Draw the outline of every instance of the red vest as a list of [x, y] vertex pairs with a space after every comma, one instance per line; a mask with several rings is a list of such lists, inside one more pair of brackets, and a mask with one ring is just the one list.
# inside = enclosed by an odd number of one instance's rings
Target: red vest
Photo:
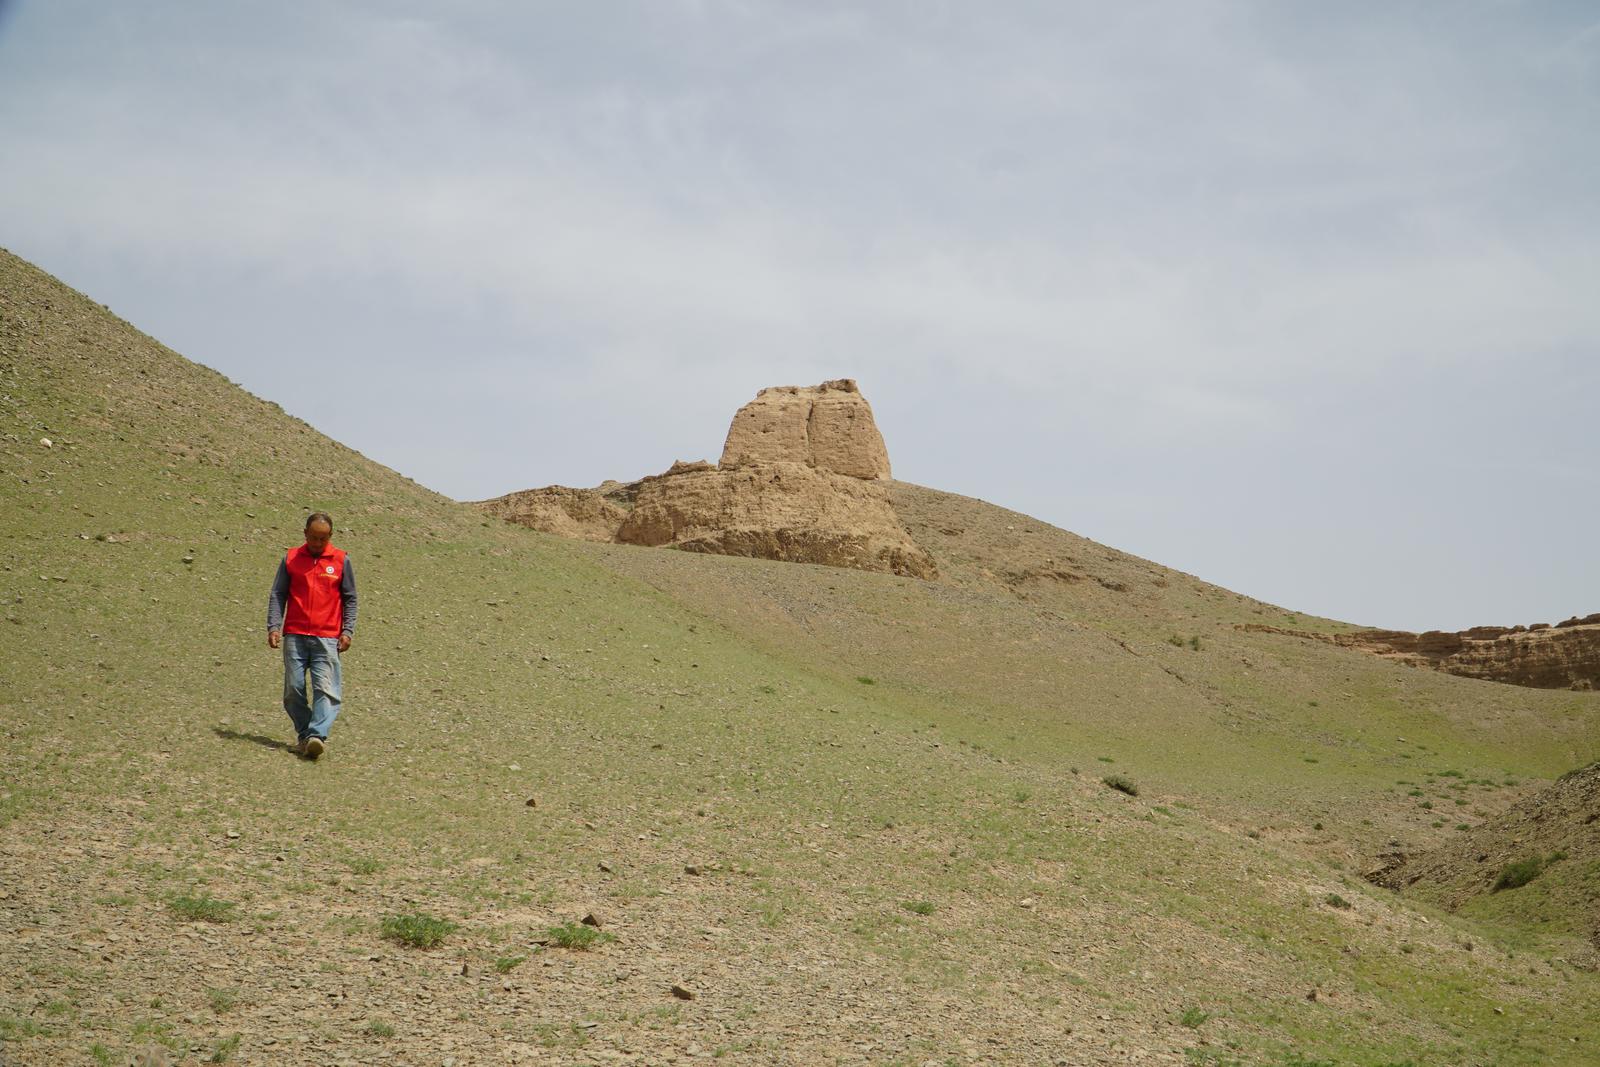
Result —
[[330, 545], [326, 546], [321, 556], [312, 556], [303, 544], [288, 551], [285, 562], [289, 577], [289, 590], [285, 613], [284, 632], [319, 637], [340, 637], [343, 620], [343, 609], [341, 589], [346, 553]]

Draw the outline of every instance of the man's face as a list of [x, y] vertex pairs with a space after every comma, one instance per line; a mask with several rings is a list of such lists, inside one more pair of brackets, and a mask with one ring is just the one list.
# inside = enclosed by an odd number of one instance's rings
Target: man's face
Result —
[[317, 521], [308, 525], [305, 530], [306, 545], [312, 556], [320, 556], [331, 540], [332, 528], [327, 522]]

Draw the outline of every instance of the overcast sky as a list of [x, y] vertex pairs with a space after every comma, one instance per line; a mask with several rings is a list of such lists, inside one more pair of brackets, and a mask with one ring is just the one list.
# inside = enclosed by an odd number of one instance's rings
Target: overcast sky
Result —
[[875, 409], [898, 478], [986, 499], [1291, 609], [1414, 630], [1554, 620], [1600, 610], [1600, 14], [1592, 2], [886, 2], [387, 0], [224, 2], [0, 0], [0, 242], [169, 344], [379, 461], [457, 499], [660, 472], [675, 459], [717, 458], [730, 415], [761, 387], [854, 376]]

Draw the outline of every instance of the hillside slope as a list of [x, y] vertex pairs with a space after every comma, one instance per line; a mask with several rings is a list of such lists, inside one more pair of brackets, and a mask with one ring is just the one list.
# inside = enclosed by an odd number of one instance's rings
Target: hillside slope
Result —
[[[1432, 785], [1447, 767], [1473, 776], [1466, 818], [1486, 818], [1595, 748], [1591, 695], [1517, 690], [1407, 670], [1351, 652], [1232, 628], [1266, 608], [1076, 539], [981, 504], [901, 485], [905, 513], [955, 531], [937, 551], [946, 582], [566, 541], [491, 521], [387, 471], [166, 349], [21, 260], [0, 253], [0, 828], [0, 1057], [8, 1064], [112, 1063], [157, 1046], [175, 1059], [274, 1063], [682, 1062], [722, 1055], [737, 1063], [1582, 1064], [1600, 1033], [1589, 1012], [1600, 982], [1493, 922], [1441, 914], [1364, 885], [1353, 864], [1392, 837], [1448, 837], [1395, 779]], [[332, 511], [362, 581], [363, 614], [329, 758], [309, 765], [284, 752], [278, 663], [261, 638], [264, 593], [276, 560], [311, 506]], [[457, 925], [431, 950], [384, 939], [384, 921], [418, 914]], [[1088, 580], [1009, 578], [1000, 571], [1072, 554]], [[579, 951], [550, 930], [593, 911], [613, 939]], [[1113, 771], [1137, 783], [1137, 797], [1101, 784]]]
[[1379, 883], [1454, 910], [1500, 921], [1502, 925], [1520, 928], [1526, 936], [1568, 950], [1573, 936], [1587, 936], [1594, 949], [1600, 949], [1600, 762], [1563, 775], [1555, 784], [1436, 848], [1414, 855], [1394, 855], [1375, 879]]

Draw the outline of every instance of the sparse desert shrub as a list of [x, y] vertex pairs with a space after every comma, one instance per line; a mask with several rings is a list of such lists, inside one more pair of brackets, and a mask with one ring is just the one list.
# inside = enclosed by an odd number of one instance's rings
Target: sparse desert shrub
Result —
[[1353, 904], [1339, 894], [1334, 892], [1330, 892], [1324, 896], [1324, 902], [1331, 907], [1344, 910], [1348, 910], [1353, 908]]
[[396, 1033], [395, 1029], [391, 1024], [378, 1020], [372, 1020], [365, 1029], [369, 1035], [380, 1038], [386, 1038], [393, 1037]]
[[936, 906], [933, 902], [925, 900], [907, 900], [900, 903], [902, 909], [911, 913], [924, 916], [930, 915], [936, 911]]
[[385, 938], [410, 947], [426, 949], [436, 947], [451, 933], [458, 929], [458, 924], [419, 913], [387, 917], [382, 922], [382, 933]]
[[229, 1062], [237, 1050], [241, 1040], [241, 1035], [235, 1034], [217, 1044], [209, 1058], [209, 1062], [218, 1064]]
[[1181, 1012], [1179, 1021], [1185, 1028], [1196, 1029], [1210, 1018], [1211, 1014], [1197, 1007], [1188, 1007]]
[[1530, 857], [1507, 864], [1503, 867], [1491, 891], [1519, 888], [1531, 882], [1541, 874], [1544, 868], [1544, 861], [1538, 857]]
[[869, 676], [862, 675], [855, 678], [857, 682], [864, 685], [876, 685], [876, 680]]
[[501, 974], [507, 974], [527, 959], [526, 955], [515, 955], [496, 958], [493, 965], [495, 972]]
[[1189, 638], [1187, 643], [1189, 648], [1194, 651], [1199, 651], [1201, 648], [1201, 639], [1197, 634]]
[[1192, 1067], [1244, 1067], [1244, 1061], [1214, 1048], [1206, 1047], [1195, 1047], [1184, 1050], [1185, 1061]]
[[203, 893], [198, 896], [179, 896], [169, 902], [169, 909], [179, 918], [186, 921], [200, 921], [216, 923], [232, 921], [235, 904]]
[[0, 1017], [0, 1039], [8, 1040], [46, 1035], [48, 1031], [45, 1027], [31, 1019], [24, 1017]]
[[1113, 789], [1131, 796], [1136, 796], [1140, 793], [1137, 785], [1130, 779], [1122, 775], [1109, 775], [1102, 778], [1102, 783]]
[[1167, 642], [1176, 647], [1183, 647], [1185, 643], [1184, 639], [1180, 635], [1174, 634], [1168, 637]]
[[548, 928], [545, 933], [549, 943], [557, 947], [581, 951], [616, 939], [614, 935], [584, 924], [570, 921]]
[[219, 1014], [225, 1013], [231, 1010], [237, 1005], [239, 998], [237, 992], [229, 989], [219, 988], [214, 988], [207, 991], [208, 1001], [213, 1011]]

